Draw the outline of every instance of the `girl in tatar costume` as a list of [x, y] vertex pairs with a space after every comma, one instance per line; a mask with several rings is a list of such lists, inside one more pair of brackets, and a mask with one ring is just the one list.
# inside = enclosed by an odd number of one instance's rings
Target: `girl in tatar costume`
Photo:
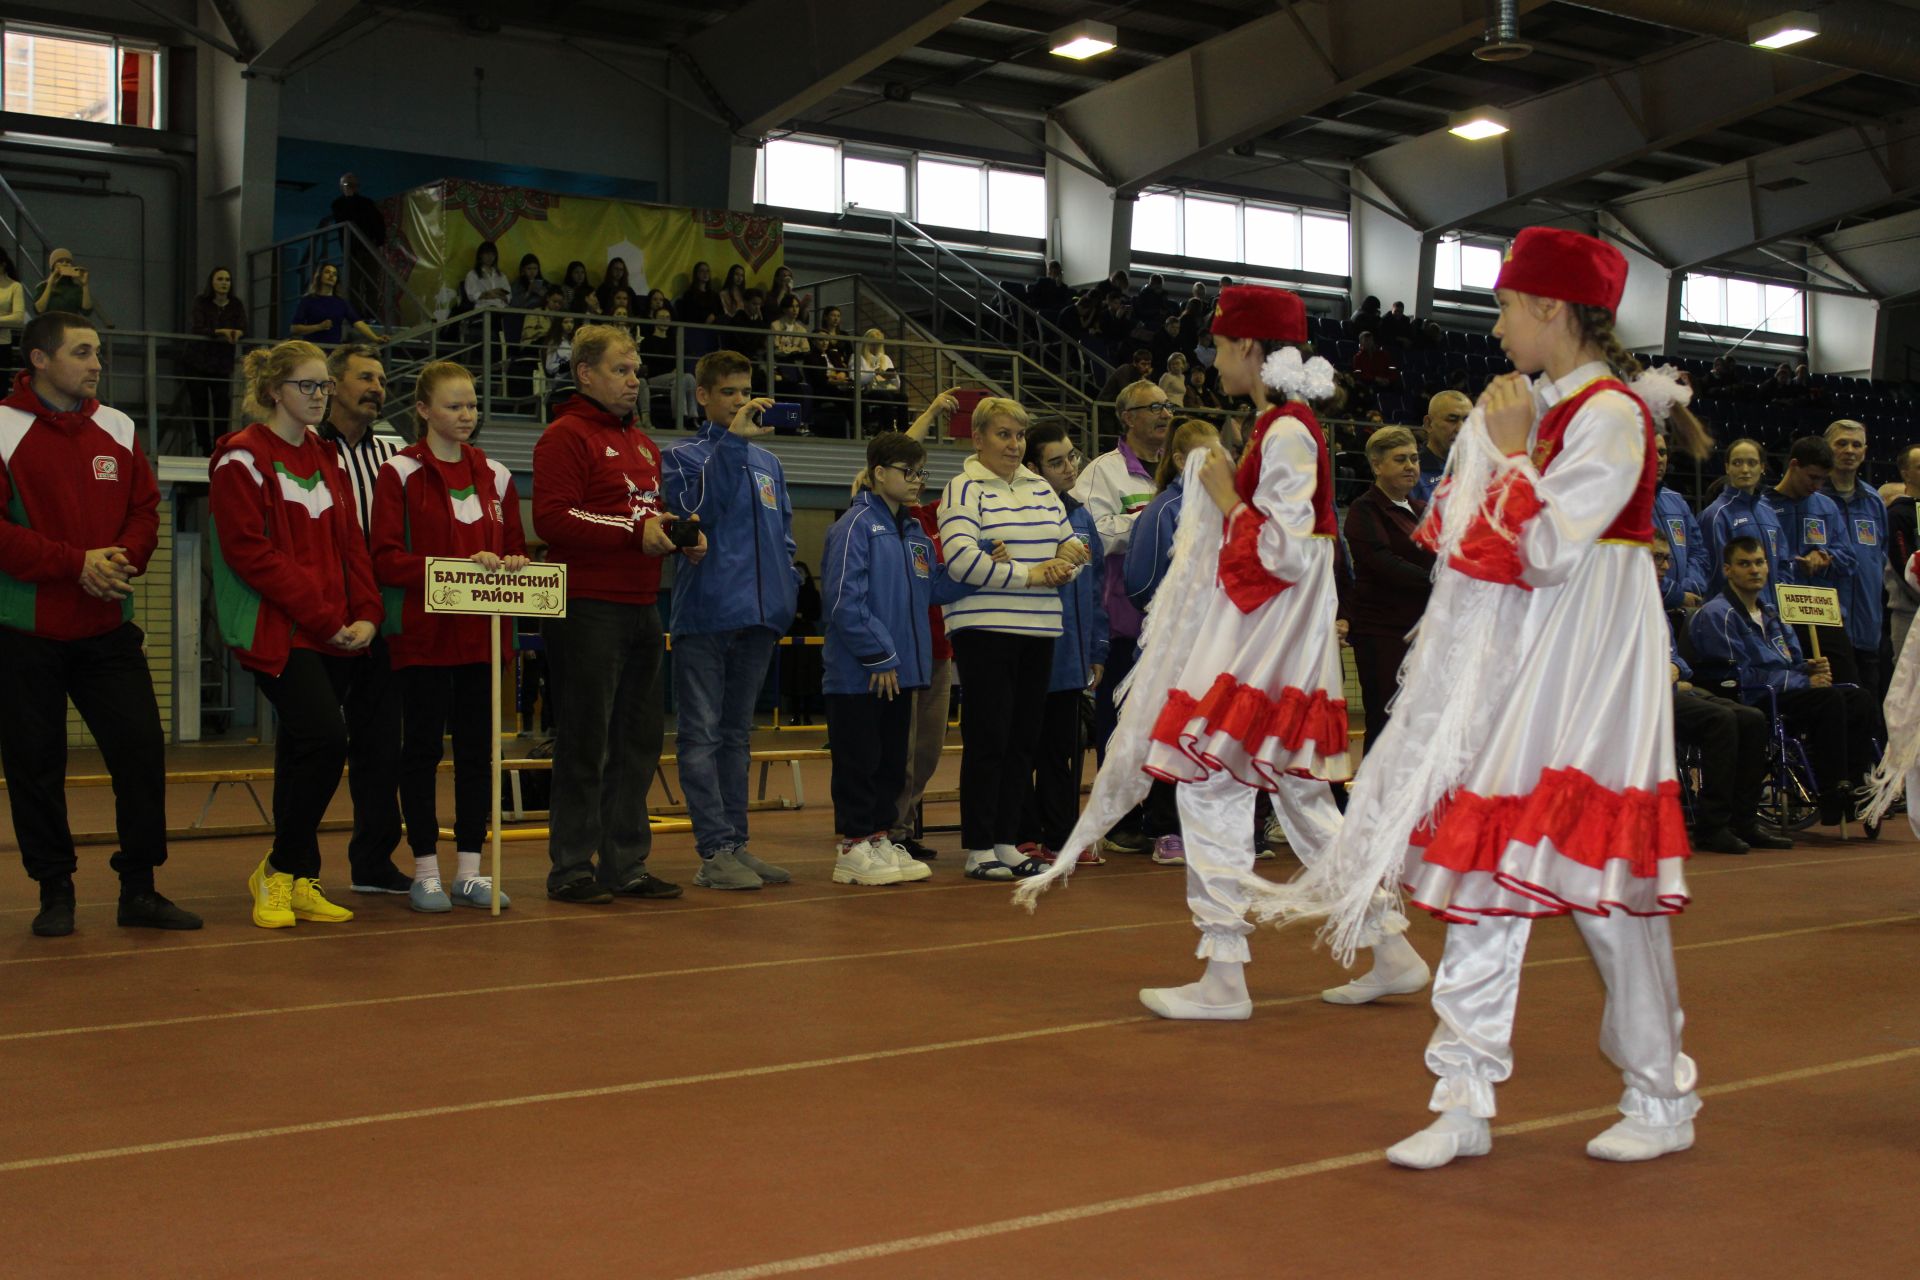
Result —
[[[1425, 1056], [1438, 1081], [1429, 1104], [1440, 1119], [1387, 1151], [1392, 1163], [1425, 1169], [1489, 1151], [1495, 1085], [1512, 1073], [1511, 1034], [1526, 941], [1534, 917], [1572, 915], [1608, 988], [1600, 1045], [1625, 1078], [1621, 1120], [1587, 1145], [1589, 1156], [1616, 1161], [1648, 1160], [1692, 1145], [1696, 1066], [1681, 1050], [1681, 1017], [1667, 919], [1690, 901], [1681, 866], [1689, 853], [1675, 770], [1667, 673], [1668, 639], [1649, 556], [1656, 463], [1647, 408], [1620, 379], [1639, 370], [1611, 332], [1627, 269], [1619, 251], [1588, 237], [1542, 227], [1522, 230], [1496, 284], [1502, 316], [1494, 332], [1519, 371], [1492, 382], [1453, 447], [1446, 478], [1424, 528], [1443, 565], [1405, 667], [1391, 725], [1358, 771], [1340, 837], [1318, 865], [1254, 905], [1261, 919], [1330, 915], [1323, 933], [1339, 955], [1351, 948], [1374, 891], [1397, 889], [1450, 925], [1431, 1000], [1440, 1021]], [[1706, 443], [1691, 415], [1675, 411], [1674, 426], [1696, 454]]]
[[[1887, 748], [1869, 778], [1872, 793], [1862, 815], [1862, 821], [1875, 827], [1884, 819], [1896, 799], [1905, 798], [1910, 827], [1920, 837], [1920, 638], [1920, 625], [1910, 629], [1898, 655], [1883, 708], [1888, 734]], [[1916, 553], [1901, 570], [1910, 589], [1920, 592], [1920, 553]]]
[[[1252, 1014], [1245, 978], [1249, 900], [1274, 885], [1252, 874], [1255, 790], [1268, 791], [1293, 850], [1310, 866], [1341, 825], [1328, 782], [1349, 777], [1349, 726], [1335, 624], [1335, 521], [1330, 457], [1317, 420], [1304, 400], [1332, 392], [1332, 369], [1323, 359], [1303, 362], [1295, 344], [1307, 341], [1305, 308], [1298, 296], [1278, 289], [1231, 285], [1222, 290], [1212, 327], [1221, 382], [1228, 394], [1252, 396], [1260, 414], [1238, 468], [1218, 445], [1188, 455], [1185, 488], [1211, 497], [1184, 504], [1170, 569], [1154, 598], [1136, 665], [1092, 800], [1052, 869], [1022, 886], [1015, 899], [1028, 906], [1125, 812], [1155, 777], [1174, 782], [1185, 841], [1188, 897], [1207, 969], [1200, 981], [1182, 987], [1143, 989], [1139, 999], [1154, 1013], [1173, 1019], [1241, 1020]], [[1329, 1003], [1356, 1004], [1424, 988], [1429, 971], [1403, 936], [1407, 920], [1381, 898], [1359, 936], [1377, 949], [1372, 972], [1322, 994]], [[1271, 403], [1268, 388], [1286, 393], [1284, 404]]]

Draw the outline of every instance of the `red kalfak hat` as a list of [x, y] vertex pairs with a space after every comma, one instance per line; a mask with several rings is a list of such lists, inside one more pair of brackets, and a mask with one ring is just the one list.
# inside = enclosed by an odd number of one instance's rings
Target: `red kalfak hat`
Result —
[[1301, 298], [1292, 292], [1270, 287], [1246, 285], [1231, 285], [1221, 288], [1210, 331], [1217, 336], [1274, 340], [1297, 343], [1306, 342], [1308, 337], [1305, 306]]
[[1519, 232], [1496, 280], [1496, 287], [1616, 312], [1625, 287], [1628, 265], [1622, 253], [1612, 245], [1591, 236], [1547, 227], [1528, 227]]

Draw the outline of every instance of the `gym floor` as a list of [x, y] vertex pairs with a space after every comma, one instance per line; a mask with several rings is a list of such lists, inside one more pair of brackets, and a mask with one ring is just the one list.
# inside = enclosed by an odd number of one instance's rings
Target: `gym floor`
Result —
[[[1694, 859], [1695, 905], [1674, 926], [1688, 1036], [1707, 1097], [1695, 1149], [1645, 1166], [1611, 1166], [1585, 1157], [1584, 1142], [1610, 1123], [1620, 1080], [1596, 1049], [1602, 991], [1568, 922], [1538, 924], [1493, 1154], [1427, 1174], [1388, 1167], [1380, 1150], [1426, 1123], [1428, 1010], [1421, 996], [1338, 1009], [1316, 999], [1341, 974], [1304, 929], [1256, 936], [1251, 1023], [1162, 1023], [1139, 1008], [1135, 989], [1196, 974], [1180, 871], [1117, 855], [1024, 914], [1001, 886], [966, 881], [950, 834], [930, 882], [882, 889], [833, 886], [827, 766], [806, 765], [807, 808], [754, 814], [756, 852], [795, 871], [793, 885], [736, 895], [694, 890], [691, 836], [659, 837], [654, 870], [690, 887], [681, 901], [564, 907], [543, 898], [544, 843], [507, 844], [508, 913], [419, 917], [402, 900], [344, 893], [344, 834], [323, 837], [333, 892], [358, 911], [353, 923], [265, 933], [249, 924], [245, 877], [266, 846], [261, 837], [176, 841], [160, 888], [208, 920], [198, 934], [118, 930], [107, 847], [81, 850], [79, 930], [66, 940], [32, 938], [33, 886], [19, 873], [0, 877], [0, 1245], [12, 1276], [1117, 1277], [1121, 1276], [1740, 1277], [1920, 1275], [1920, 983], [1920, 845], [1897, 818], [1877, 844], [1814, 831], [1792, 852]], [[262, 762], [258, 748], [177, 750], [175, 769]], [[110, 826], [109, 792], [72, 792], [77, 830]], [[1413, 941], [1435, 961], [1442, 929], [1422, 917]], [[190, 822], [203, 793], [173, 793], [174, 824]], [[214, 820], [241, 821], [245, 802], [227, 795]]]

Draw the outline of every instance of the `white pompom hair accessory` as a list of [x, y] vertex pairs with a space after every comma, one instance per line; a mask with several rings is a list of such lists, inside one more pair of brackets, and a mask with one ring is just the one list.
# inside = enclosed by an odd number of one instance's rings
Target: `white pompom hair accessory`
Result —
[[1334, 367], [1322, 357], [1303, 360], [1298, 347], [1284, 346], [1269, 354], [1262, 367], [1262, 380], [1269, 387], [1284, 393], [1290, 398], [1306, 403], [1327, 400], [1333, 395], [1336, 386]]
[[1675, 406], [1689, 406], [1694, 390], [1681, 379], [1680, 371], [1670, 364], [1644, 369], [1629, 384], [1632, 390], [1646, 405], [1655, 423], [1663, 424], [1667, 422]]

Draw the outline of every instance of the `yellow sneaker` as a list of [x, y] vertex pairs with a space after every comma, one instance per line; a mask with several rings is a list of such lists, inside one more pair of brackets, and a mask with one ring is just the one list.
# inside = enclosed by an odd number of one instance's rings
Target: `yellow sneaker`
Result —
[[298, 878], [293, 881], [291, 895], [291, 914], [302, 920], [324, 923], [343, 923], [353, 919], [353, 911], [329, 902], [318, 879]]
[[294, 890], [293, 877], [288, 874], [269, 871], [267, 859], [263, 858], [261, 862], [250, 875], [248, 883], [253, 902], [252, 919], [257, 926], [264, 928], [292, 928], [296, 922], [292, 906]]

